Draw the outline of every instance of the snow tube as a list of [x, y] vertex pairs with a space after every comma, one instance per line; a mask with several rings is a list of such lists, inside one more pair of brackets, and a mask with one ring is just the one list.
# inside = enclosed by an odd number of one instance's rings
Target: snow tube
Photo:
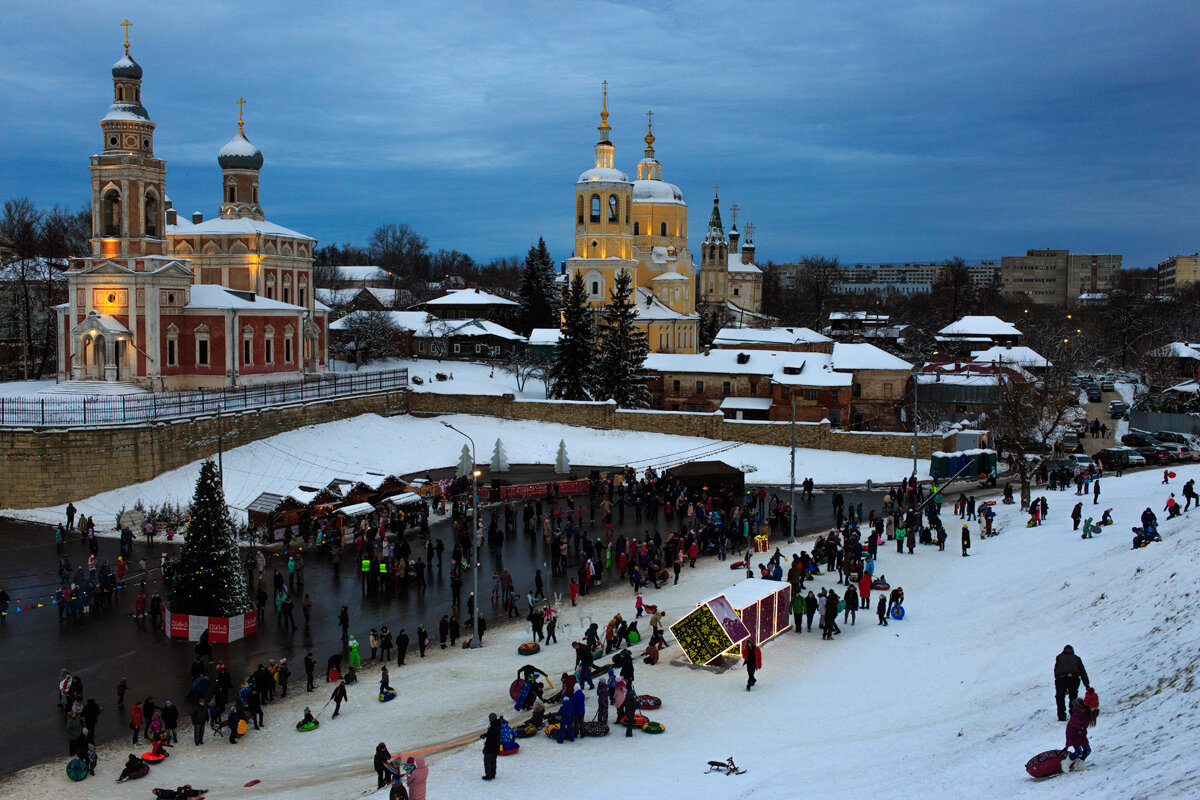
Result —
[[648, 721], [642, 726], [642, 730], [646, 733], [651, 734], [662, 734], [665, 730], [665, 726], [659, 722]]
[[147, 763], [157, 763], [163, 761], [169, 755], [165, 752], [155, 754], [153, 751], [141, 754], [140, 759]]
[[890, 589], [890, 584], [883, 580], [876, 580], [871, 583], [871, 589], [874, 591], [886, 591]]
[[1173, 479], [1176, 477], [1176, 473], [1172, 471], [1171, 471], [1167, 473], [1168, 477], [1168, 478]]
[[510, 685], [510, 696], [513, 701], [517, 701], [519, 698], [522, 690], [526, 683], [525, 679], [517, 678]]
[[640, 709], [652, 710], [661, 708], [662, 702], [659, 697], [651, 695], [637, 695], [637, 707]]
[[1071, 761], [1069, 751], [1064, 749], [1045, 751], [1035, 756], [1028, 761], [1025, 766], [1026, 771], [1034, 778], [1044, 778], [1070, 771], [1071, 767]]
[[523, 725], [520, 725], [514, 728], [515, 734], [517, 738], [526, 738], [535, 734], [539, 730], [538, 726], [534, 725], [531, 721]]
[[905, 615], [904, 606], [898, 605], [892, 607], [891, 613], [891, 617], [895, 620], [903, 620]]
[[545, 726], [545, 735], [549, 738], [557, 739], [558, 732], [561, 727], [561, 723], [556, 723]]
[[521, 655], [532, 655], [538, 653], [540, 650], [540, 644], [536, 642], [523, 643], [518, 648], [518, 653]]
[[72, 758], [66, 766], [66, 773], [69, 779], [76, 782], [85, 780], [88, 775], [88, 768], [86, 763], [82, 759], [76, 758]]
[[592, 720], [581, 723], [581, 735], [591, 737], [600, 737], [608, 735], [610, 731], [608, 724], [597, 720]]
[[237, 731], [238, 735], [244, 735], [247, 731], [248, 725], [246, 720], [241, 720], [238, 722]]
[[598, 646], [597, 648], [592, 651], [593, 662], [600, 660], [605, 654], [603, 648]]
[[[634, 725], [639, 728], [645, 725], [649, 721], [647, 717], [639, 713], [635, 713], [634, 718]], [[625, 724], [626, 718], [621, 716], [618, 721], [622, 724]]]
[[379, 702], [389, 702], [397, 697], [397, 693], [393, 688], [389, 687], [380, 692], [378, 696]]
[[516, 754], [520, 749], [520, 744], [513, 742], [502, 746], [498, 754], [500, 756], [506, 756]]
[[627, 635], [627, 640], [629, 644], [636, 644], [640, 639], [640, 634], [636, 631], [631, 631]]
[[319, 726], [319, 721], [315, 720], [308, 723], [301, 722], [296, 725], [296, 730], [302, 732], [314, 730]]
[[745, 561], [738, 561], [730, 564], [729, 568], [732, 570], [740, 569], [745, 566]]

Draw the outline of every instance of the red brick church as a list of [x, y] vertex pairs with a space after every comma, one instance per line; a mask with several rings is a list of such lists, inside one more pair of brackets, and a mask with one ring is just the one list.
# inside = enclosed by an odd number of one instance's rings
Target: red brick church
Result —
[[328, 369], [327, 308], [315, 300], [312, 288], [313, 238], [267, 221], [259, 202], [259, 174], [264, 162], [262, 152], [245, 137], [240, 113], [237, 133], [217, 154], [222, 173], [220, 213], [206, 222], [199, 213], [190, 220], [177, 219], [165, 190], [165, 161], [154, 156], [153, 143], [155, 126], [141, 100], [142, 68], [131, 58], [127, 38], [124, 55], [113, 67], [114, 101], [101, 121], [103, 149], [91, 157], [92, 219], [91, 257], [79, 259], [68, 273], [68, 301], [57, 308], [59, 381], [85, 380], [130, 382], [154, 391], [193, 388], [222, 388], [296, 379]]

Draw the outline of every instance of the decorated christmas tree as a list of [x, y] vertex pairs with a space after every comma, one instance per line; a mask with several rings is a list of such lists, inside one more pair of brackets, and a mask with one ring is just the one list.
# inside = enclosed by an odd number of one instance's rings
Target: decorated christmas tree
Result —
[[227, 508], [216, 465], [210, 460], [202, 464], [189, 514], [186, 538], [174, 574], [168, 586], [169, 607], [174, 612], [192, 615], [230, 617], [253, 610], [236, 540], [234, 527]]
[[570, 463], [565, 445], [565, 440], [560, 440], [560, 443], [556, 459], [555, 470], [556, 474], [569, 474], [571, 469]]
[[455, 478], [469, 477], [473, 474], [475, 467], [470, 449], [468, 445], [464, 444], [456, 467]]
[[504, 449], [501, 439], [497, 438], [493, 455], [490, 464], [490, 471], [496, 473], [501, 473], [508, 472], [510, 467], [507, 455]]

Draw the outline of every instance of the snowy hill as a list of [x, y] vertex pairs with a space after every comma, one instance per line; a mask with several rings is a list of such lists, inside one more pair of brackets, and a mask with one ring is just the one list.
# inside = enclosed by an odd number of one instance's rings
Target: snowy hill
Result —
[[[526, 741], [517, 756], [500, 759], [497, 782], [484, 784], [478, 742], [430, 754], [429, 797], [605, 798], [632, 791], [660, 798], [825, 796], [948, 797], [1194, 797], [1200, 794], [1200, 716], [1194, 682], [1200, 651], [1200, 627], [1192, 621], [1200, 556], [1195, 512], [1162, 525], [1164, 541], [1133, 552], [1129, 530], [1148, 503], [1158, 514], [1167, 494], [1159, 473], [1145, 472], [1102, 481], [1102, 505], [1083, 507], [1086, 515], [1112, 505], [1115, 524], [1086, 542], [1070, 529], [1074, 492], [1047, 493], [1051, 516], [1043, 527], [1028, 529], [1015, 507], [998, 506], [1001, 534], [980, 542], [973, 524], [971, 557], [961, 558], [949, 507], [943, 513], [952, 535], [945, 552], [921, 545], [913, 556], [882, 547], [877, 571], [905, 589], [907, 618], [883, 628], [869, 612], [829, 643], [816, 633], [786, 634], [765, 647], [758, 685], [747, 694], [744, 671], [715, 674], [670, 666], [676, 644], [656, 667], [637, 666], [638, 691], [662, 696], [664, 706], [649, 715], [667, 726], [665, 735], [585, 739], [560, 746], [540, 735]], [[481, 652], [437, 651], [390, 672], [401, 697], [386, 706], [373, 700], [375, 671], [369, 668], [342, 716], [305, 735], [291, 730], [306, 702], [317, 711], [331, 688], [266, 708], [268, 728], [233, 747], [222, 741], [196, 749], [185, 743], [141, 785], [113, 785], [125, 747], [107, 748], [98, 778], [69, 785], [59, 763], [25, 771], [0, 787], [5, 797], [142, 797], [150, 786], [212, 785], [211, 796], [352, 798], [373, 790], [370, 756], [381, 739], [397, 754], [481, 733], [488, 711], [513, 713], [506, 688], [525, 659], [514, 650], [529, 634], [517, 624], [488, 632]], [[1094, 751], [1083, 771], [1035, 783], [1022, 769], [1030, 756], [1063, 745], [1064, 725], [1054, 717], [1053, 659], [1066, 643], [1076, 647], [1101, 698], [1100, 720], [1089, 733]], [[531, 660], [555, 676], [573, 665], [568, 642], [590, 619], [604, 624], [614, 611], [633, 615], [632, 595], [623, 585], [564, 609], [562, 641]], [[677, 619], [697, 602], [741, 578], [725, 564], [710, 562], [685, 572], [678, 587], [646, 595]], [[707, 760], [732, 756], [748, 773], [731, 777], [703, 774]], [[1169, 488], [1179, 494], [1184, 480], [1200, 476], [1200, 467], [1186, 466]], [[808, 585], [837, 587], [834, 575]], [[254, 777], [263, 782], [248, 791], [241, 785]]]

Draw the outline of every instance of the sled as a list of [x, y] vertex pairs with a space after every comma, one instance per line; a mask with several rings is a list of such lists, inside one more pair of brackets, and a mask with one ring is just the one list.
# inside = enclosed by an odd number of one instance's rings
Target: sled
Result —
[[638, 709], [654, 710], [661, 708], [662, 702], [659, 697], [651, 695], [638, 695], [636, 700]]
[[665, 726], [661, 723], [653, 721], [648, 721], [640, 727], [646, 734], [662, 734], [665, 730]]
[[589, 737], [600, 737], [608, 735], [610, 731], [608, 723], [595, 720], [582, 722], [580, 727], [581, 735]]
[[521, 711], [525, 704], [532, 690], [532, 684], [525, 680], [522, 687], [519, 692], [515, 702], [514, 710]]
[[1045, 751], [1035, 756], [1026, 763], [1025, 770], [1035, 779], [1045, 778], [1071, 771], [1074, 762], [1070, 757], [1069, 751], [1065, 749]]
[[630, 631], [627, 636], [627, 640], [629, 644], [636, 644], [640, 639], [640, 634], [636, 631]]
[[510, 696], [512, 700], [516, 701], [520, 696], [523, 688], [528, 684], [523, 678], [516, 678], [510, 685]]
[[315, 729], [319, 727], [319, 721], [313, 719], [313, 721], [306, 723], [302, 721], [296, 725], [296, 730], [302, 732], [307, 732]]
[[507, 756], [515, 754], [520, 751], [520, 745], [514, 741], [503, 745], [498, 753], [499, 756]]
[[738, 561], [730, 564], [729, 568], [732, 570], [740, 569], [745, 566], [745, 561]]
[[244, 787], [251, 787], [260, 783], [260, 779], [254, 779], [244, 784]]
[[389, 702], [397, 697], [397, 691], [390, 687], [388, 687], [379, 693], [378, 698], [379, 702]]
[[73, 758], [66, 764], [66, 773], [69, 779], [75, 782], [84, 781], [88, 776], [89, 772], [87, 764], [84, 760], [77, 758]]
[[523, 725], [519, 725], [513, 729], [517, 738], [526, 738], [535, 734], [540, 728], [531, 722], [528, 722]]
[[724, 762], [718, 761], [708, 761], [708, 769], [704, 774], [715, 772], [727, 775], [742, 774], [748, 770], [738, 768], [731, 757]]
[[540, 644], [536, 642], [523, 643], [518, 648], [518, 654], [527, 656], [535, 654], [540, 651]]
[[892, 609], [890, 614], [893, 619], [898, 621], [904, 619], [905, 613], [903, 606], [899, 605], [895, 605]]
[[549, 738], [556, 739], [559, 731], [561, 727], [561, 723], [552, 723], [554, 724], [547, 725], [545, 729], [545, 735]]
[[871, 582], [871, 587], [872, 591], [885, 591], [890, 590], [890, 585], [886, 580], [878, 579]]
[[1167, 475], [1169, 479], [1173, 479], [1176, 477], [1176, 473], [1172, 471], [1168, 471]]

